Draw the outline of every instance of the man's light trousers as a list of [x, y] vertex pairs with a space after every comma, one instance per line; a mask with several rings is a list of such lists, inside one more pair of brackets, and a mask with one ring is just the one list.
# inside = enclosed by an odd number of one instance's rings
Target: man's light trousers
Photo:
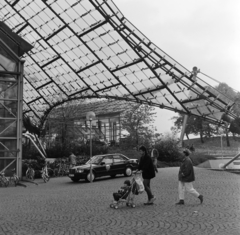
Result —
[[178, 189], [179, 193], [179, 198], [180, 200], [184, 200], [184, 197], [185, 191], [189, 192], [191, 194], [196, 197], [199, 197], [200, 194], [193, 188], [193, 186], [192, 182], [183, 182], [179, 181]]

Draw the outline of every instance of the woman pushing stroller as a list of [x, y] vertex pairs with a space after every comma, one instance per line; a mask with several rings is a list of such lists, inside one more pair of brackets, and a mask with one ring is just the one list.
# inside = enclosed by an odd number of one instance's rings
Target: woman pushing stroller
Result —
[[142, 172], [143, 181], [144, 187], [148, 197], [148, 201], [143, 205], [151, 205], [156, 199], [156, 198], [152, 193], [150, 186], [150, 183], [151, 179], [155, 177], [155, 168], [152, 160], [150, 156], [148, 155], [147, 150], [145, 146], [141, 146], [139, 149], [141, 156], [139, 163], [138, 170]]
[[[127, 201], [127, 205], [134, 207], [133, 200], [134, 195], [136, 195], [141, 192], [145, 189], [146, 192], [148, 197], [148, 201], [143, 205], [152, 205], [156, 198], [152, 193], [150, 186], [150, 183], [151, 179], [155, 177], [155, 170], [153, 162], [151, 157], [148, 155], [147, 150], [145, 146], [141, 146], [139, 149], [141, 156], [139, 163], [137, 172], [135, 173], [135, 177], [131, 182], [127, 179], [124, 183], [124, 186], [117, 192], [113, 193], [114, 201], [109, 207], [117, 209], [119, 203]], [[142, 173], [143, 182], [138, 182], [142, 180], [137, 175], [137, 173]], [[140, 185], [143, 183], [143, 186]], [[131, 197], [131, 193], [132, 195], [133, 197]]]

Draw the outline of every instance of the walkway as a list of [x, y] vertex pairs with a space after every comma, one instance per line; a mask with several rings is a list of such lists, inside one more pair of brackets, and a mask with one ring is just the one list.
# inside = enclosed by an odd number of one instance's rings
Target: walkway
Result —
[[87, 235], [159, 235], [207, 235], [211, 234], [222, 235], [240, 235], [240, 175], [224, 172], [196, 168], [196, 176], [197, 180], [194, 185], [197, 190], [204, 195], [204, 201], [202, 205], [199, 204], [199, 200], [189, 195], [186, 198], [186, 205], [182, 206], [174, 206], [178, 199], [177, 194], [177, 178], [178, 168], [162, 168], [152, 183], [152, 187], [157, 198], [155, 205], [151, 206], [144, 206], [143, 203], [146, 199], [146, 193], [142, 194], [136, 197], [136, 208], [131, 208], [124, 206], [118, 209], [111, 209], [109, 205], [112, 199], [112, 192], [117, 190], [126, 178], [124, 177], [118, 177], [114, 179], [109, 178], [98, 180], [92, 184], [83, 182], [73, 183], [67, 177], [53, 178], [46, 184], [38, 179], [39, 185], [29, 184], [27, 188], [19, 187], [0, 188], [0, 235], [76, 235], [80, 234]]

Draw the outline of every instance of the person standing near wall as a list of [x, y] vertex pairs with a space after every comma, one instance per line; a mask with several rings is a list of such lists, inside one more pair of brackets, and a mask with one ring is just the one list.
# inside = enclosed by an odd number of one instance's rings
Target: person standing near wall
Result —
[[159, 160], [157, 160], [159, 156], [158, 150], [154, 148], [153, 148], [151, 152], [151, 156], [153, 163], [156, 174], [158, 172], [157, 165], [157, 161]]
[[151, 179], [155, 177], [155, 171], [154, 167], [153, 162], [150, 156], [148, 155], [147, 150], [145, 146], [141, 146], [139, 149], [141, 156], [139, 163], [138, 170], [142, 172], [143, 181], [144, 187], [148, 197], [148, 201], [143, 205], [151, 205], [156, 199], [156, 198], [152, 193], [150, 186], [150, 183]]
[[69, 157], [70, 167], [71, 168], [75, 166], [76, 164], [76, 156], [72, 153], [74, 152], [71, 152]]
[[201, 204], [202, 204], [203, 200], [203, 195], [200, 195], [193, 187], [192, 181], [193, 182], [195, 181], [195, 177], [193, 165], [191, 160], [189, 156], [190, 156], [190, 152], [191, 153], [189, 149], [185, 149], [183, 152], [183, 154], [181, 157], [181, 163], [178, 176], [179, 183], [178, 188], [179, 198], [179, 202], [175, 204], [178, 205], [184, 205], [184, 198], [185, 190], [191, 194], [199, 199]]

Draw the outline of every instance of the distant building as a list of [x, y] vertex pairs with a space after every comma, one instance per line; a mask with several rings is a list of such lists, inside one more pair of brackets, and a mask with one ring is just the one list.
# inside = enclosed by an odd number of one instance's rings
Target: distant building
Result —
[[55, 109], [51, 112], [47, 120], [47, 128], [46, 138], [47, 142], [56, 141], [56, 140], [61, 141], [61, 138], [68, 138], [68, 140], [76, 140], [76, 139], [80, 142], [87, 142], [90, 138], [90, 123], [86, 119], [86, 112], [93, 111], [97, 117], [92, 121], [92, 139], [97, 140], [103, 141], [107, 143], [113, 142], [118, 143], [121, 137], [121, 121], [123, 118], [126, 111], [133, 109], [139, 105], [135, 103], [118, 100], [113, 100], [109, 101], [103, 100], [98, 101], [94, 102], [71, 103]]

